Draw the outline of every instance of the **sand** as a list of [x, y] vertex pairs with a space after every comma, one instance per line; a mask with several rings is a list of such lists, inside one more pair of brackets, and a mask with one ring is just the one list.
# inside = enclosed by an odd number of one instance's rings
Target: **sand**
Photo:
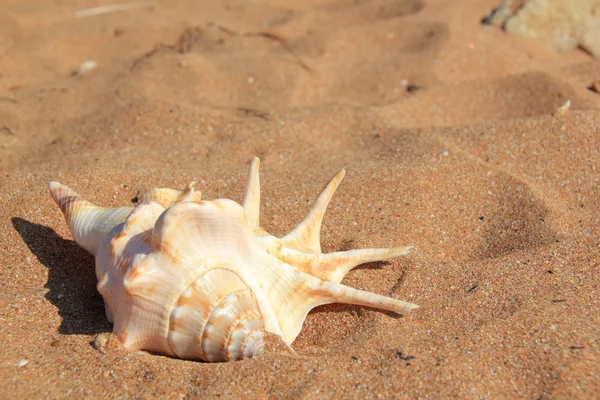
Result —
[[[152, 1], [135, 3], [132, 9], [85, 16], [76, 12], [111, 3], [106, 1], [4, 1], [0, 7], [0, 321], [0, 398], [9, 398], [501, 398], [594, 398], [600, 387], [600, 95], [587, 89], [600, 75], [600, 63], [581, 50], [555, 54], [536, 43], [479, 23], [498, 0], [264, 1]], [[102, 348], [93, 345], [98, 336], [111, 331], [96, 284], [93, 258], [74, 242], [46, 187], [51, 179], [67, 184], [89, 200], [105, 206], [129, 205], [140, 191], [152, 187], [184, 187], [194, 179], [206, 197], [242, 200], [248, 164], [254, 155], [260, 156], [263, 188], [262, 225], [272, 234], [283, 235], [301, 220], [324, 183], [342, 166], [348, 172], [326, 215], [322, 235], [323, 251], [365, 247], [415, 245], [409, 256], [357, 268], [344, 279], [343, 284], [417, 303], [420, 308], [403, 317], [358, 307], [334, 304], [313, 309], [293, 346], [296, 355], [278, 348], [258, 359], [210, 364], [124, 350], [113, 334]], [[96, 60], [97, 67], [84, 73], [76, 71], [87, 60]], [[555, 113], [569, 99], [570, 110]]]

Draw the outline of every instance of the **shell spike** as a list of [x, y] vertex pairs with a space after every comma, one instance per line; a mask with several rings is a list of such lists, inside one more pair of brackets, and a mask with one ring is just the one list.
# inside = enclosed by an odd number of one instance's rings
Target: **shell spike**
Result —
[[284, 245], [304, 251], [309, 251], [315, 253], [321, 253], [320, 238], [320, 232], [323, 218], [327, 207], [332, 197], [345, 175], [345, 170], [341, 169], [330, 181], [325, 187], [314, 202], [309, 212], [302, 222], [296, 226], [293, 230], [281, 239]]
[[384, 261], [389, 259], [407, 254], [413, 246], [407, 247], [401, 247], [374, 249], [358, 249], [322, 254], [314, 254], [284, 247], [281, 249], [280, 258], [285, 262], [297, 266], [303, 271], [321, 279], [339, 283], [347, 273], [355, 267], [362, 264], [371, 262]]
[[337, 252], [319, 255], [319, 268], [330, 271], [329, 280], [339, 283], [348, 272], [359, 265], [372, 262], [383, 261], [400, 256], [405, 255], [409, 252], [413, 246], [401, 247], [374, 249], [357, 249], [341, 252]]
[[369, 292], [352, 288], [344, 285], [325, 281], [319, 287], [315, 289], [315, 292], [320, 294], [328, 302], [350, 304], [375, 308], [394, 312], [398, 314], [405, 314], [419, 307], [418, 305]]
[[249, 223], [251, 227], [259, 227], [260, 219], [260, 183], [259, 170], [260, 160], [258, 157], [254, 157], [251, 162], [245, 196], [243, 204], [243, 207], [247, 215]]
[[201, 191], [196, 191], [195, 189], [196, 181], [192, 181], [188, 186], [183, 192], [181, 201], [201, 201]]
[[299, 333], [302, 327], [302, 323], [310, 310], [320, 305], [334, 303], [342, 303], [370, 307], [382, 310], [391, 311], [398, 314], [405, 314], [417, 308], [418, 305], [369, 292], [352, 288], [341, 284], [323, 280], [313, 277], [308, 278], [304, 277], [302, 284], [295, 290], [302, 295], [295, 298], [290, 302], [296, 302], [286, 315], [286, 317], [281, 319], [281, 334], [285, 342], [289, 344], [293, 342]]
[[106, 236], [110, 231], [118, 225], [124, 222], [127, 217], [132, 210], [132, 207], [127, 207], [112, 209], [99, 207], [82, 199], [79, 194], [66, 186], [56, 182], [49, 182], [49, 189], [54, 200], [64, 214], [67, 223], [75, 241], [89, 252], [96, 255]]
[[49, 183], [49, 190], [53, 199], [65, 216], [68, 222], [72, 215], [84, 209], [98, 207], [91, 203], [84, 201], [78, 193], [64, 185], [58, 182], [53, 181]]
[[196, 181], [190, 183], [185, 190], [181, 190], [166, 188], [155, 188], [143, 192], [141, 196], [141, 203], [149, 203], [153, 201], [162, 205], [163, 207], [168, 208], [175, 204], [185, 201], [201, 201], [201, 192], [195, 190]]

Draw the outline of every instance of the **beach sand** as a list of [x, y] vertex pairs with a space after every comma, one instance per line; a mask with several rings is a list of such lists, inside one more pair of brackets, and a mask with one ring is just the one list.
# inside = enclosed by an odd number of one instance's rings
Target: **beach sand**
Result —
[[[580, 49], [561, 54], [479, 22], [498, 0], [170, 1], [136, 2], [131, 9], [91, 15], [78, 13], [109, 1], [10, 1], [0, 4], [0, 282], [0, 398], [480, 398], [594, 398], [600, 391], [600, 95], [587, 88], [600, 77], [600, 63]], [[206, 198], [242, 199], [251, 157], [261, 157], [262, 226], [274, 235], [283, 235], [302, 219], [319, 190], [340, 167], [348, 171], [326, 214], [322, 235], [323, 250], [410, 245], [416, 246], [408, 256], [355, 268], [342, 282], [347, 285], [419, 304], [420, 308], [402, 317], [365, 308], [335, 304], [318, 307], [307, 316], [302, 332], [292, 346], [296, 354], [278, 348], [260, 358], [228, 363], [195, 362], [124, 350], [112, 334], [101, 352], [92, 345], [97, 335], [111, 331], [96, 284], [93, 257], [75, 243], [46, 186], [50, 180], [63, 182], [94, 203], [106, 206], [130, 205], [141, 190], [156, 187], [184, 188], [193, 180]], [[77, 71], [86, 60], [95, 60], [96, 69]], [[570, 99], [570, 109], [556, 113]]]

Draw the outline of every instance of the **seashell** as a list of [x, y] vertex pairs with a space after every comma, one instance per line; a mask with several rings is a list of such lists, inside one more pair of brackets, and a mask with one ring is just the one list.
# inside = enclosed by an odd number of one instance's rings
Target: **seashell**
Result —
[[337, 173], [319, 195], [305, 219], [282, 239], [269, 234], [259, 226], [260, 193], [259, 158], [254, 158], [251, 163], [247, 188], [243, 205], [228, 199], [204, 200], [191, 184], [186, 190], [154, 189], [144, 192], [137, 207], [103, 208], [83, 200], [76, 192], [57, 182], [49, 183], [51, 195], [64, 214], [70, 230], [76, 242], [95, 256], [99, 291], [104, 299], [107, 318], [113, 325], [113, 331], [128, 350], [141, 350], [186, 359], [213, 361], [239, 360], [263, 354], [267, 332], [278, 335], [289, 347], [298, 335], [308, 312], [316, 306], [334, 302], [360, 305], [405, 314], [418, 306], [413, 304], [342, 285], [340, 280], [355, 266], [368, 262], [379, 261], [406, 254], [411, 247], [353, 250], [322, 254], [319, 240], [321, 224], [326, 207], [345, 174], [344, 169]]

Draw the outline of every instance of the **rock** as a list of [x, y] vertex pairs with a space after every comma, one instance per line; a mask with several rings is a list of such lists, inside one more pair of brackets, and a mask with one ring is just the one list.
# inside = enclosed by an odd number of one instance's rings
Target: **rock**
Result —
[[560, 51], [568, 51], [579, 45], [596, 57], [600, 57], [600, 0], [505, 0], [482, 21], [488, 25], [502, 26], [507, 32], [517, 35], [534, 39], [553, 50]]

